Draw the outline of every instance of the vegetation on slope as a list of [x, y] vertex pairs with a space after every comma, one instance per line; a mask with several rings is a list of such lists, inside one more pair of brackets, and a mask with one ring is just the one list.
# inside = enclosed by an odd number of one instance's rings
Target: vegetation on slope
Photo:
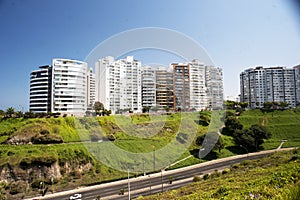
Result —
[[[170, 141], [185, 142], [193, 129], [195, 138], [177, 160], [188, 158], [168, 168], [172, 169], [198, 163], [208, 160], [246, 153], [245, 149], [235, 145], [232, 136], [222, 135], [223, 149], [216, 149], [202, 159], [198, 158], [200, 145], [195, 140], [210, 131], [216, 132], [221, 125], [217, 122], [211, 122], [217, 118], [211, 117], [210, 111], [205, 111], [200, 114], [196, 112], [192, 113], [180, 113], [160, 115], [154, 115], [142, 114], [125, 116], [121, 115], [92, 118], [83, 118], [77, 119], [72, 117], [27, 119], [23, 118], [0, 118], [0, 165], [0, 169], [11, 168], [12, 172], [8, 176], [9, 180], [15, 181], [19, 175], [26, 172], [21, 171], [35, 166], [48, 166], [57, 162], [60, 167], [62, 177], [55, 182], [55, 191], [82, 185], [89, 185], [120, 178], [125, 177], [126, 173], [120, 172], [105, 165], [97, 155], [99, 154], [90, 149], [104, 148], [108, 144], [107, 140], [111, 140], [113, 145], [128, 152], [139, 153], [151, 153], [147, 161], [151, 164], [147, 171], [153, 171], [152, 163], [152, 152], [157, 150], [156, 159], [160, 159], [159, 150], [166, 146]], [[273, 149], [278, 147], [282, 139], [288, 139], [284, 147], [300, 146], [300, 135], [298, 131], [300, 127], [300, 111], [292, 110], [264, 112], [257, 110], [244, 111], [238, 118], [245, 128], [249, 128], [253, 124], [261, 124], [272, 133], [272, 137], [263, 144], [264, 149]], [[35, 179], [28, 183], [39, 181], [44, 176], [41, 169], [36, 169], [31, 176]], [[130, 158], [124, 164], [135, 164], [135, 158]], [[140, 173], [143, 169], [141, 163], [135, 170]], [[80, 166], [85, 170], [76, 171], [75, 166]], [[10, 194], [10, 186], [3, 191]], [[67, 165], [74, 165], [68, 169]], [[116, 158], [121, 155], [116, 154]], [[44, 177], [44, 181], [49, 178]]]
[[202, 179], [194, 179], [196, 182], [190, 185], [182, 187], [182, 188], [146, 197], [139, 197], [138, 199], [148, 200], [172, 199], [181, 200], [218, 199], [230, 200], [233, 199], [240, 200], [249, 199], [280, 199], [285, 200], [300, 199], [300, 149], [287, 152], [277, 152], [262, 159], [250, 161], [244, 161], [238, 165], [234, 165], [229, 169], [224, 170], [223, 172], [214, 172], [209, 175], [204, 175]]

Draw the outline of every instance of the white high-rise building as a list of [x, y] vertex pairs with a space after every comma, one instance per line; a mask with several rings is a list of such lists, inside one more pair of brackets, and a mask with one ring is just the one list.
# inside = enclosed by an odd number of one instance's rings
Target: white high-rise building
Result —
[[200, 62], [201, 61], [195, 59], [190, 62], [190, 107], [193, 109], [199, 110], [204, 109], [207, 107], [207, 90], [206, 85], [205, 68], [204, 64]]
[[76, 60], [56, 58], [52, 60], [52, 66], [41, 66], [39, 70], [32, 71], [30, 79], [30, 110], [37, 113], [39, 112], [50, 113], [48, 112], [58, 113], [76, 116], [83, 116], [86, 112], [88, 107], [94, 103], [95, 99], [95, 78], [92, 69], [88, 68], [87, 63]]
[[153, 67], [149, 66], [146, 66], [142, 67], [142, 72], [141, 76], [142, 82], [142, 106], [145, 107], [155, 107], [156, 105], [156, 71]]
[[274, 67], [264, 68], [261, 66], [255, 68], [251, 68], [246, 70], [240, 74], [240, 80], [241, 102], [248, 102], [250, 108], [263, 107], [265, 102], [284, 102], [288, 103], [290, 107], [294, 107], [298, 105], [300, 101], [300, 86], [299, 65], [293, 68], [279, 67]]
[[88, 77], [90, 76], [90, 70], [87, 65], [87, 63], [81, 61], [68, 59], [64, 59], [56, 58], [58, 59], [53, 59], [52, 64], [53, 69], [52, 78], [52, 112], [58, 112], [64, 114], [79, 116], [84, 115], [87, 110], [89, 96], [90, 94], [88, 89], [89, 87]]
[[218, 67], [212, 66], [206, 66], [205, 69], [205, 74], [207, 93], [207, 107], [211, 109], [222, 109], [223, 107], [224, 98], [223, 87], [223, 78], [222, 69]]
[[112, 111], [112, 113], [120, 112], [124, 111], [141, 112], [142, 108], [141, 81], [141, 61], [134, 60], [132, 56], [128, 56], [124, 59], [116, 60], [112, 57], [109, 56], [99, 60], [95, 65], [96, 73], [96, 101], [103, 103], [105, 108]]

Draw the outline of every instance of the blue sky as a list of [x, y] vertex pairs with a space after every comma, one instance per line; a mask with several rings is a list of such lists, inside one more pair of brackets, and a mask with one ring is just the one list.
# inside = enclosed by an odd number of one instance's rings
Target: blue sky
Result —
[[[245, 69], [259, 65], [268, 66], [285, 66], [290, 67], [300, 64], [300, 29], [299, 16], [300, 9], [294, 1], [284, 0], [248, 0], [206, 0], [171, 1], [121, 0], [98, 1], [86, 0], [0, 0], [0, 110], [11, 106], [18, 110], [28, 110], [29, 98], [29, 73], [40, 65], [51, 64], [51, 59], [57, 57], [84, 60], [91, 50], [104, 40], [116, 34], [133, 28], [156, 27], [171, 29], [182, 33], [192, 38], [205, 48], [209, 55], [217, 66], [223, 68], [224, 76], [225, 95], [239, 95], [239, 73]], [[167, 65], [170, 60], [158, 55], [141, 59], [142, 63], [161, 63]]]

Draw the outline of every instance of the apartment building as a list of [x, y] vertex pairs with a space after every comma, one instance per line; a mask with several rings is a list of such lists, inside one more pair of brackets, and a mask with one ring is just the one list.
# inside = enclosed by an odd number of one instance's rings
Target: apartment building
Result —
[[214, 66], [205, 66], [198, 60], [194, 60], [187, 63], [172, 63], [173, 73], [173, 80], [174, 102], [174, 110], [180, 109], [184, 111], [194, 110], [209, 109], [222, 109], [224, 100], [223, 93], [223, 78], [222, 69]]
[[153, 67], [149, 66], [144, 66], [141, 71], [142, 89], [142, 106], [145, 107], [155, 107], [156, 105], [156, 71]]
[[206, 75], [205, 69], [206, 69], [203, 63], [196, 59], [194, 59], [189, 63], [190, 67], [190, 108], [192, 109], [199, 110], [207, 108], [208, 103], [207, 100], [208, 100], [207, 93], [206, 80], [205, 73]]
[[246, 70], [240, 74], [240, 82], [241, 102], [248, 102], [250, 108], [262, 107], [265, 102], [287, 102], [290, 107], [295, 107], [300, 100], [299, 91], [299, 81], [300, 83], [299, 74], [299, 65], [293, 68], [279, 67], [274, 67], [264, 68], [261, 66], [255, 68], [251, 68]]
[[105, 108], [112, 111], [112, 113], [119, 113], [130, 111], [137, 113], [142, 112], [142, 107], [158, 107], [162, 109], [177, 110], [188, 111], [208, 108], [215, 109], [221, 108], [223, 103], [223, 85], [222, 73], [221, 69], [213, 66], [206, 66], [198, 60], [194, 60], [186, 63], [172, 63], [169, 68], [161, 67], [154, 68], [150, 66], [141, 67], [141, 62], [135, 59], [131, 56], [121, 59], [116, 60], [110, 56], [107, 57], [100, 59], [95, 63], [95, 73], [88, 67], [87, 63], [77, 60], [56, 58], [52, 60], [52, 65], [46, 66], [42, 66], [37, 70], [31, 72], [30, 79], [30, 110], [37, 112], [50, 112], [78, 116], [84, 115], [87, 110], [91, 110], [95, 101], [103, 102]]
[[174, 110], [189, 111], [190, 109], [190, 64], [188, 63], [173, 63], [171, 64], [173, 71], [173, 82], [174, 102]]
[[222, 109], [223, 107], [224, 98], [223, 87], [223, 76], [222, 69], [218, 67], [212, 66], [206, 66], [205, 69], [205, 74], [207, 94], [207, 108], [212, 109]]
[[113, 57], [109, 56], [99, 60], [95, 65], [96, 75], [96, 101], [100, 101], [104, 104], [105, 108], [112, 111], [112, 113], [116, 113], [129, 110], [133, 112], [142, 112], [142, 98], [141, 67], [141, 62], [137, 60], [134, 60], [132, 56], [128, 56], [124, 59], [115, 60]]
[[46, 113], [51, 111], [52, 93], [51, 94], [52, 78], [52, 66], [48, 65], [44, 65], [46, 66], [40, 66], [38, 70], [35, 70], [30, 73], [30, 97], [29, 110], [36, 113], [40, 113], [44, 112]]
[[52, 60], [52, 65], [39, 67], [40, 69], [31, 72], [30, 91], [30, 110], [34, 112], [48, 112], [65, 114], [75, 116], [83, 116], [87, 110], [89, 105], [93, 104], [95, 99], [95, 81], [93, 72], [87, 65], [87, 63], [81, 61], [68, 59], [56, 58]]

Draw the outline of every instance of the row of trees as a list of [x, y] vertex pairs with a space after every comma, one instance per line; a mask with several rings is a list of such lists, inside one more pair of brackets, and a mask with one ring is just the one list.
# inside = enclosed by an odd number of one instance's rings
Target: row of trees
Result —
[[20, 111], [14, 111], [16, 110], [12, 107], [8, 107], [6, 111], [0, 110], [0, 116], [1, 116], [5, 118], [36, 118], [51, 117], [55, 117], [55, 118], [60, 116], [62, 114], [60, 113], [50, 113], [52, 112], [47, 113], [41, 112], [43, 113], [35, 113], [31, 111], [24, 112]]
[[[245, 148], [250, 152], [258, 151], [263, 149], [262, 145], [265, 139], [271, 138], [271, 134], [264, 126], [257, 124], [252, 125], [250, 128], [244, 128], [242, 124], [238, 120], [234, 113], [230, 112], [227, 112], [225, 120], [225, 126], [222, 130], [222, 134], [216, 132], [214, 133], [211, 132], [201, 136], [197, 137], [196, 142], [197, 145], [210, 150], [217, 150], [220, 152], [225, 146], [222, 139], [222, 135], [233, 136], [234, 145], [240, 148], [241, 146]], [[211, 121], [206, 119], [205, 119], [203, 117], [199, 120], [207, 123]]]
[[[277, 110], [279, 109], [283, 110], [288, 108], [290, 104], [286, 102], [265, 102], [262, 104], [259, 103], [261, 102], [256, 102], [255, 104], [257, 108], [267, 109], [272, 110]], [[248, 107], [249, 105], [249, 103], [247, 102], [237, 102], [228, 100], [224, 102], [226, 109], [235, 110], [235, 109], [240, 108], [244, 109]], [[298, 108], [300, 106], [300, 102], [298, 102], [297, 105]]]
[[[52, 117], [56, 117], [54, 118], [61, 116], [61, 113], [57, 112], [55, 113], [49, 112], [47, 113], [43, 112], [39, 113], [35, 113], [31, 111], [25, 112], [20, 111], [16, 111], [13, 107], [10, 107], [5, 110], [7, 111], [1, 110], [0, 111], [0, 117], [9, 118], [22, 118], [20, 117], [29, 118], [37, 118]], [[109, 115], [111, 114], [111, 110], [109, 110], [105, 109], [102, 103], [97, 101], [94, 104], [92, 107], [94, 111], [87, 111], [86, 114], [88, 116], [95, 114], [100, 116]], [[64, 114], [63, 117], [66, 117], [67, 115], [68, 114]]]
[[222, 134], [232, 136], [234, 140], [234, 142], [237, 146], [241, 146], [241, 145], [248, 149], [248, 151], [257, 151], [262, 149], [262, 145], [264, 141], [264, 139], [268, 139], [271, 138], [271, 133], [263, 126], [259, 124], [255, 124], [250, 127], [245, 129], [242, 124], [241, 124], [233, 113], [229, 112], [227, 112], [225, 120], [225, 128], [223, 128], [222, 133]]

